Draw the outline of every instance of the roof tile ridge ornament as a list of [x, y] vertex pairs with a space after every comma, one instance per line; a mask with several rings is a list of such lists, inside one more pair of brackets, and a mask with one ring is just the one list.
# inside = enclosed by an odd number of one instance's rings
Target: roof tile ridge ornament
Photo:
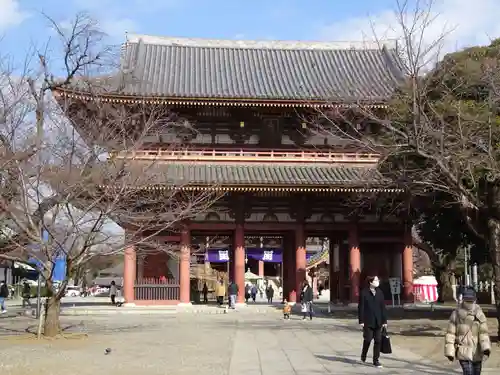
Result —
[[390, 49], [395, 49], [397, 44], [395, 39], [389, 39], [381, 41], [372, 41], [368, 40], [362, 41], [315, 41], [281, 40], [242, 40], [220, 39], [196, 38], [156, 36], [141, 34], [133, 34], [129, 33], [127, 36], [127, 43], [132, 44], [142, 42], [146, 44], [157, 45], [208, 48], [230, 48], [253, 49], [270, 49], [295, 50], [379, 50], [383, 47]]

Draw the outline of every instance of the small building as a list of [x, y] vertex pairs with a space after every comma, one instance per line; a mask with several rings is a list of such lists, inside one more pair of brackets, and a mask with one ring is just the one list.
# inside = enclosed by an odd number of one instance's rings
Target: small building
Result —
[[[308, 238], [329, 238], [328, 254], [332, 301], [357, 302], [362, 281], [367, 275], [376, 274], [384, 281], [391, 277], [400, 277], [404, 284], [404, 300], [412, 299], [412, 254], [410, 224], [405, 211], [392, 210], [405, 200], [404, 192], [384, 179], [378, 171], [380, 154], [334, 134], [336, 128], [355, 138], [350, 122], [360, 132], [377, 132], [379, 128], [362, 110], [383, 113], [388, 100], [404, 77], [396, 44], [210, 40], [129, 35], [122, 48], [121, 71], [115, 75], [99, 80], [99, 89], [91, 91], [77, 82], [53, 92], [59, 103], [71, 106], [70, 116], [98, 101], [130, 111], [138, 104], [164, 107], [191, 126], [165, 135], [152, 136], [140, 151], [115, 153], [113, 158], [126, 161], [127, 173], [149, 173], [151, 184], [140, 188], [149, 193], [177, 187], [190, 192], [216, 190], [224, 195], [210, 209], [169, 232], [162, 233], [161, 239], [176, 244], [180, 256], [172, 257], [160, 252], [142, 255], [133, 247], [127, 250], [124, 268], [124, 296], [127, 302], [137, 304], [190, 303], [191, 270], [197, 262], [218, 263], [240, 287], [238, 302], [242, 302], [247, 258], [258, 265], [253, 271], [259, 275], [271, 267], [282, 275], [284, 295], [293, 303], [306, 276], [307, 261], [306, 244]], [[204, 245], [220, 235], [225, 238], [216, 248]], [[88, 140], [92, 138], [88, 129], [79, 129]], [[273, 238], [274, 244], [262, 243], [261, 238]], [[147, 169], [153, 159], [160, 162]], [[319, 127], [331, 131], [318, 132]]]

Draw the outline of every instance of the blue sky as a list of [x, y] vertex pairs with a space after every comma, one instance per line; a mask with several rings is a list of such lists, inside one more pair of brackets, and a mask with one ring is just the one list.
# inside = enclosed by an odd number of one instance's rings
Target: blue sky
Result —
[[[234, 0], [24, 0], [0, 0], [0, 51], [21, 58], [33, 44], [42, 45], [52, 36], [48, 23], [42, 12], [59, 22], [68, 22], [78, 11], [86, 11], [99, 21], [101, 27], [109, 36], [109, 40], [115, 43], [124, 42], [126, 32], [156, 35], [213, 38], [244, 39], [327, 40], [347, 40], [372, 38], [375, 29], [378, 37], [396, 37], [398, 32], [394, 29], [395, 19], [394, 12], [396, 0], [351, 0], [347, 1], [325, 0], [256, 0], [250, 1]], [[439, 15], [438, 20], [429, 28], [426, 39], [436, 38], [444, 29], [452, 31], [447, 39], [445, 49], [450, 50], [463, 45], [487, 42], [488, 38], [500, 36], [500, 26], [495, 18], [500, 12], [500, 0], [437, 0], [432, 12]]]
[[[19, 11], [25, 13], [26, 19], [21, 23], [14, 25], [4, 32], [9, 48], [17, 49], [33, 40], [49, 37], [47, 22], [41, 14], [42, 12], [59, 21], [66, 21], [79, 11], [86, 11], [99, 20], [103, 29], [116, 41], [123, 41], [126, 31], [135, 33], [157, 35], [216, 38], [275, 39], [320, 39], [321, 29], [334, 22], [353, 17], [362, 17], [381, 8], [390, 6], [393, 0], [377, 0], [377, 6], [371, 5], [373, 1], [360, 0], [342, 1], [318, 1], [322, 6], [310, 7], [310, 2], [297, 0], [255, 0], [251, 1], [205, 0], [18, 0]], [[13, 0], [0, 0], [0, 4], [7, 1], [13, 3]]]

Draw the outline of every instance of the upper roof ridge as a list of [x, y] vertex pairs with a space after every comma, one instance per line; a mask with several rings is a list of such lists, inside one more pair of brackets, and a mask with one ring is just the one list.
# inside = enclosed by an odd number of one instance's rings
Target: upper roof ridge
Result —
[[218, 39], [194, 38], [172, 37], [155, 36], [139, 34], [127, 34], [127, 43], [137, 43], [141, 40], [146, 44], [172, 46], [199, 47], [226, 48], [258, 49], [303, 50], [336, 50], [340, 49], [363, 50], [369, 49], [371, 50], [385, 48], [392, 49], [396, 49], [396, 40], [372, 41], [289, 41], [282, 40], [280, 41], [270, 40], [240, 40]]

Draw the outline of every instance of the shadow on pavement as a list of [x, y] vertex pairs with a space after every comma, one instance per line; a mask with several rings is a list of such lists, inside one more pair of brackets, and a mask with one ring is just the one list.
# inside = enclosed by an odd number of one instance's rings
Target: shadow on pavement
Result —
[[[448, 375], [451, 373], [455, 373], [455, 371], [439, 366], [418, 362], [409, 361], [391, 357], [383, 357], [388, 362], [398, 362], [400, 365], [397, 372], [390, 371], [392, 366], [389, 363], [384, 370], [384, 374], [388, 375], [393, 374], [400, 374], [401, 367], [403, 367], [410, 371], [417, 371], [414, 373], [423, 374]], [[345, 364], [373, 367], [368, 363], [362, 363], [361, 361], [346, 357], [336, 356], [316, 355], [317, 358], [334, 362], [347, 363]]]
[[[438, 306], [432, 310], [430, 306], [427, 308], [411, 307], [403, 308], [395, 307], [397, 308], [388, 307], [387, 311], [388, 319], [393, 321], [398, 320], [424, 319], [435, 320], [448, 320], [453, 310], [451, 307], [441, 308], [444, 306]], [[315, 314], [328, 318], [349, 319], [357, 319], [357, 308], [344, 305], [336, 305], [332, 307], [332, 311], [328, 312], [328, 303], [315, 303], [314, 305]], [[496, 318], [496, 309], [487, 306], [482, 308], [487, 318]], [[300, 312], [300, 305], [296, 304], [291, 311], [296, 314]], [[273, 304], [274, 307], [281, 310], [283, 308], [283, 304]]]

